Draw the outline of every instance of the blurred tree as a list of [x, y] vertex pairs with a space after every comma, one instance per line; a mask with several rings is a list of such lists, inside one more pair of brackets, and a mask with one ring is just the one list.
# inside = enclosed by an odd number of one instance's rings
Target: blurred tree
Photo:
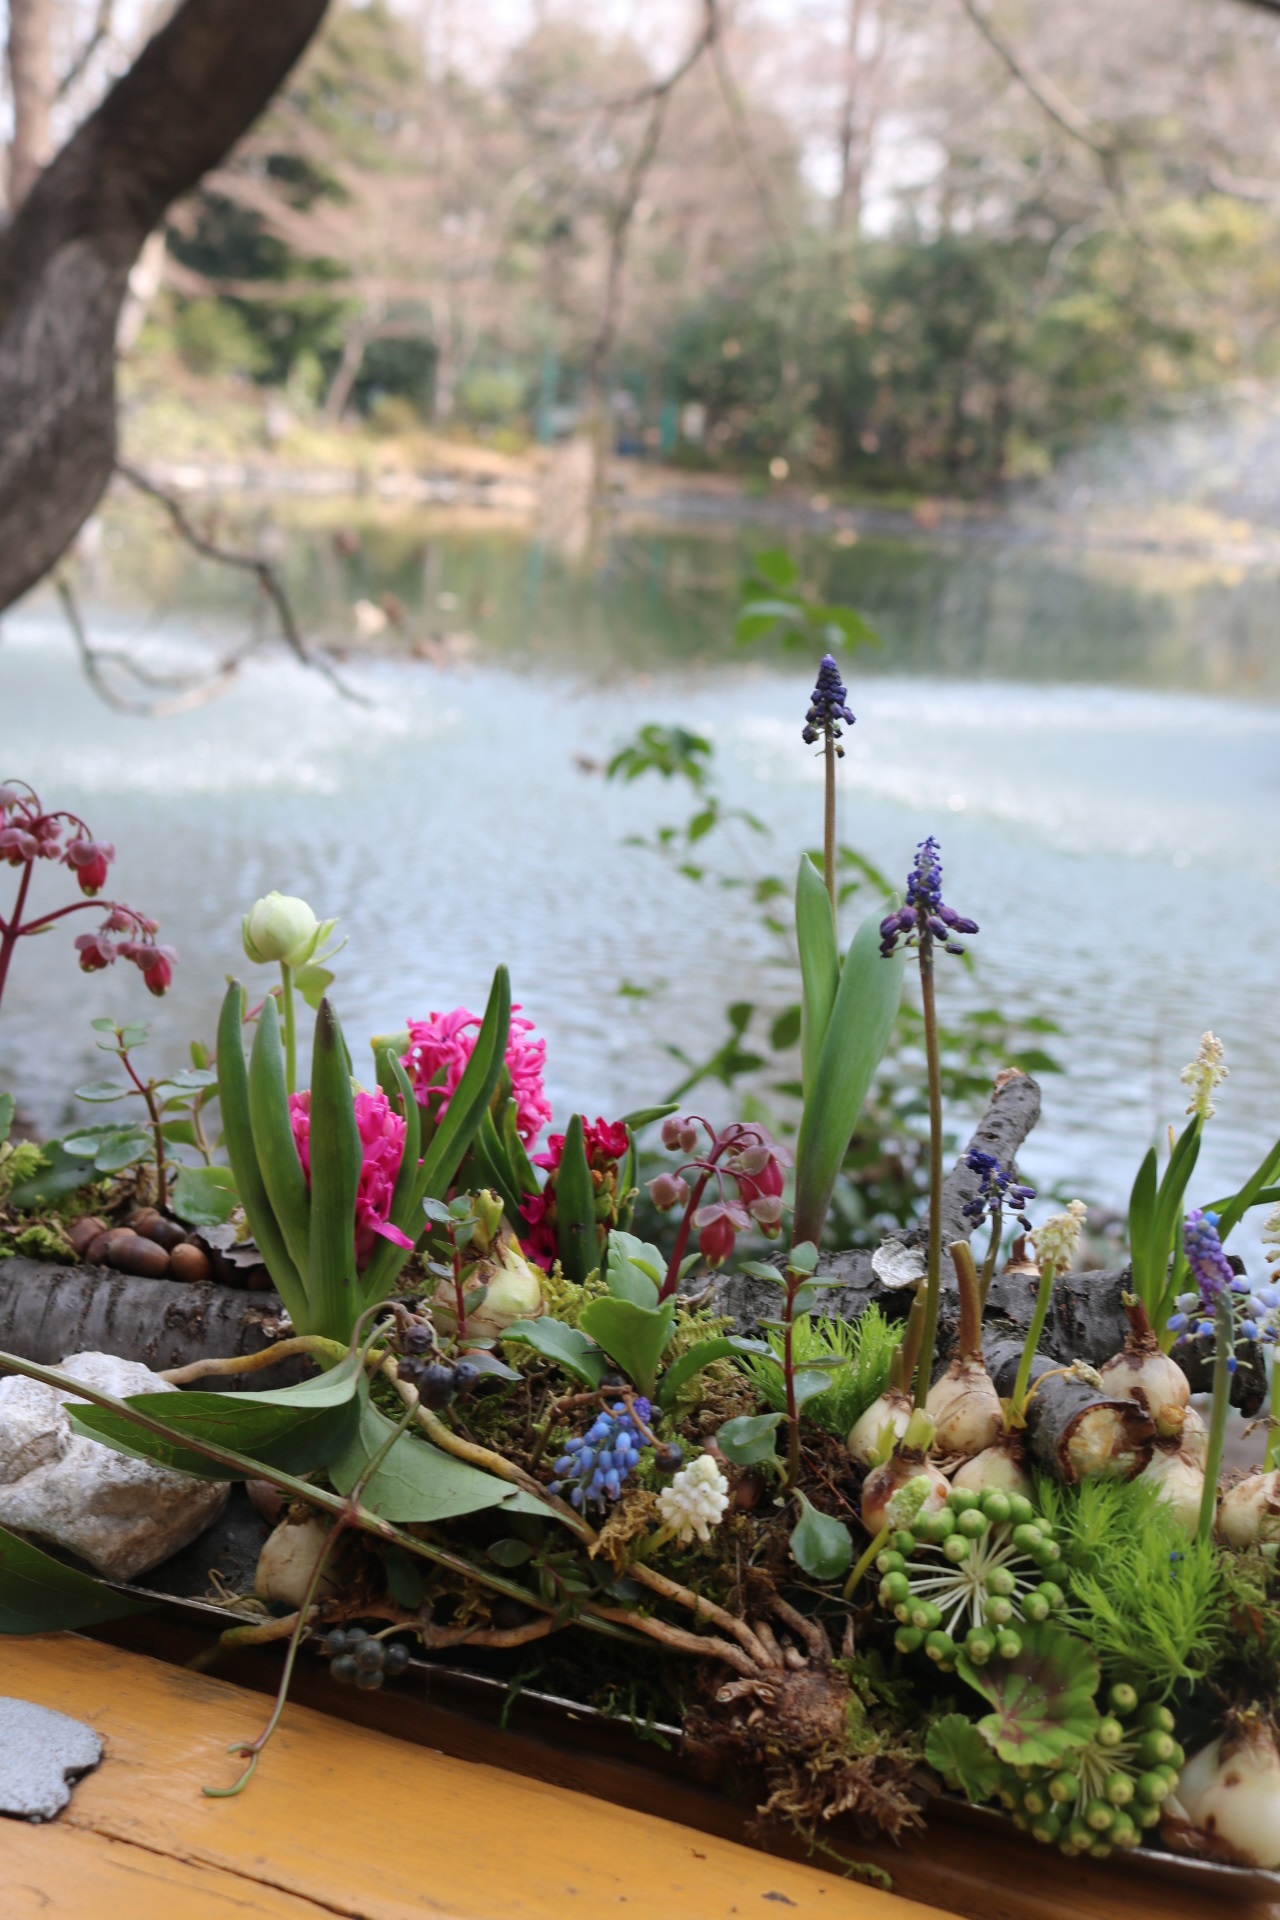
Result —
[[185, 0], [31, 186], [0, 242], [0, 607], [7, 605], [47, 572], [83, 524], [110, 478], [115, 458], [115, 333], [132, 265], [168, 205], [220, 159], [262, 108], [300, 54], [323, 16], [326, 0]]

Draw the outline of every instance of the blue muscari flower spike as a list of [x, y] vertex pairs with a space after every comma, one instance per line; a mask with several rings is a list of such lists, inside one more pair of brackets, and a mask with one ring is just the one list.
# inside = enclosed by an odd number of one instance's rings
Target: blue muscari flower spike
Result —
[[942, 942], [947, 952], [959, 955], [966, 951], [955, 936], [963, 934], [976, 934], [979, 930], [976, 922], [957, 913], [943, 901], [941, 891], [942, 872], [937, 841], [931, 835], [918, 845], [914, 864], [907, 880], [906, 906], [882, 919], [880, 927], [882, 957], [890, 957], [901, 941], [908, 947], [918, 947], [928, 938]]
[[[1178, 1296], [1177, 1311], [1169, 1318], [1168, 1327], [1179, 1335], [1179, 1343], [1198, 1336], [1213, 1338], [1218, 1306], [1224, 1296], [1230, 1296], [1235, 1333], [1246, 1340], [1275, 1340], [1276, 1330], [1266, 1324], [1266, 1297], [1254, 1297], [1248, 1279], [1237, 1275], [1223, 1249], [1217, 1230], [1218, 1214], [1194, 1209], [1185, 1216], [1183, 1231], [1184, 1251], [1197, 1289]], [[1227, 1358], [1228, 1371], [1236, 1372], [1237, 1360], [1234, 1350]]]
[[1033, 1187], [1015, 1181], [1011, 1172], [1003, 1167], [997, 1156], [974, 1147], [965, 1155], [964, 1166], [979, 1176], [981, 1184], [978, 1194], [963, 1207], [964, 1216], [977, 1226], [987, 1214], [993, 1219], [1006, 1207], [1015, 1212], [1024, 1231], [1030, 1231], [1030, 1221], [1022, 1217], [1022, 1211], [1037, 1194]]
[[636, 1420], [621, 1400], [599, 1413], [585, 1436], [570, 1439], [554, 1467], [555, 1478], [549, 1483], [549, 1491], [558, 1494], [567, 1490], [570, 1503], [577, 1509], [593, 1508], [603, 1511], [607, 1502], [619, 1498], [623, 1484], [639, 1460], [642, 1447], [649, 1443], [637, 1422], [648, 1423], [651, 1403], [639, 1395], [633, 1403]]
[[[841, 721], [850, 726], [855, 725], [855, 718], [847, 704], [847, 689], [842, 681], [834, 656], [828, 653], [821, 661], [802, 736], [806, 744], [812, 744], [824, 736], [836, 744], [842, 739]], [[843, 757], [843, 747], [836, 745], [837, 757]]]

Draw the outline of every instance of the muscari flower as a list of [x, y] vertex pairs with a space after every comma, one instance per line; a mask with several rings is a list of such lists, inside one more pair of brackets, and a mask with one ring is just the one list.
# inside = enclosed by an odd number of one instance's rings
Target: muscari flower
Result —
[[955, 936], [978, 933], [978, 923], [957, 913], [943, 901], [941, 891], [942, 872], [937, 841], [931, 835], [918, 845], [914, 864], [908, 877], [906, 905], [881, 921], [881, 956], [888, 957], [894, 953], [901, 939], [907, 947], [919, 947], [927, 940], [938, 939], [948, 953], [960, 955], [966, 951]]
[[1023, 1210], [1037, 1195], [1033, 1187], [1015, 1181], [1011, 1172], [1004, 1168], [997, 1156], [974, 1147], [966, 1155], [963, 1164], [980, 1177], [979, 1193], [963, 1207], [964, 1216], [978, 1225], [987, 1214], [994, 1219], [1006, 1206], [1015, 1213], [1024, 1231], [1030, 1231], [1030, 1222], [1023, 1217]]
[[621, 1400], [599, 1413], [585, 1436], [570, 1439], [554, 1467], [555, 1478], [549, 1483], [549, 1491], [558, 1494], [566, 1490], [571, 1506], [603, 1510], [607, 1502], [619, 1498], [623, 1484], [638, 1462], [642, 1447], [648, 1443], [636, 1420], [647, 1423], [651, 1409], [649, 1401], [638, 1395], [634, 1402], [635, 1419]]
[[1196, 1058], [1181, 1070], [1180, 1081], [1191, 1090], [1191, 1100], [1186, 1110], [1187, 1115], [1196, 1115], [1203, 1121], [1213, 1116], [1216, 1110], [1211, 1097], [1217, 1086], [1230, 1075], [1224, 1063], [1224, 1050], [1222, 1044], [1212, 1032], [1205, 1032], [1202, 1036]]
[[1052, 1264], [1058, 1273], [1068, 1270], [1077, 1250], [1087, 1212], [1084, 1201], [1075, 1198], [1065, 1212], [1052, 1216], [1034, 1231], [1034, 1240], [1038, 1258], [1043, 1265]]
[[[391, 1223], [389, 1217], [404, 1146], [405, 1122], [391, 1107], [387, 1095], [380, 1090], [372, 1092], [357, 1091], [354, 1096], [355, 1117], [361, 1143], [362, 1162], [355, 1206], [354, 1245], [357, 1270], [364, 1270], [372, 1256], [379, 1236], [407, 1249], [414, 1241]], [[290, 1120], [297, 1150], [309, 1187], [310, 1183], [310, 1092], [306, 1091], [289, 1096]]]
[[[850, 726], [855, 724], [855, 718], [847, 704], [847, 692], [834, 657], [828, 653], [822, 659], [802, 734], [805, 744], [813, 744], [822, 736], [837, 744], [842, 739], [841, 721]], [[836, 744], [837, 757], [843, 757], [843, 748]]]
[[[447, 1013], [431, 1013], [426, 1021], [409, 1021], [410, 1045], [401, 1062], [414, 1084], [419, 1106], [429, 1107], [437, 1121], [444, 1114], [471, 1057], [482, 1022], [481, 1017], [462, 1007]], [[534, 1023], [520, 1016], [519, 1006], [513, 1006], [505, 1063], [511, 1079], [519, 1137], [528, 1147], [551, 1118], [551, 1108], [544, 1091], [545, 1040], [533, 1039]]]
[[[1168, 1325], [1183, 1341], [1196, 1336], [1214, 1336], [1218, 1307], [1224, 1298], [1230, 1298], [1233, 1323], [1243, 1337], [1253, 1339], [1263, 1337], [1259, 1321], [1268, 1311], [1261, 1301], [1253, 1299], [1249, 1280], [1236, 1274], [1222, 1246], [1217, 1229], [1219, 1215], [1195, 1209], [1186, 1214], [1183, 1231], [1183, 1246], [1196, 1289], [1178, 1296], [1176, 1312], [1169, 1318]], [[1237, 1364], [1234, 1351], [1227, 1358], [1228, 1370], [1234, 1372]]]
[[704, 1452], [675, 1475], [670, 1485], [658, 1494], [659, 1513], [663, 1526], [672, 1530], [679, 1545], [689, 1545], [696, 1538], [705, 1544], [710, 1541], [710, 1530], [721, 1522], [729, 1505], [730, 1493], [728, 1480], [713, 1457]]

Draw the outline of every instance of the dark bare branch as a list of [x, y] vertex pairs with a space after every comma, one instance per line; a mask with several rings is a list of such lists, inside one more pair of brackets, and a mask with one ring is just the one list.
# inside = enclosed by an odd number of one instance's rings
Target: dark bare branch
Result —
[[111, 36], [114, 16], [114, 0], [99, 0], [95, 22], [88, 37], [57, 86], [55, 98], [60, 102], [72, 91], [87, 70], [95, 55]]
[[1109, 163], [1113, 156], [1113, 145], [1081, 109], [1069, 100], [1049, 77], [1043, 74], [1022, 54], [1018, 53], [993, 25], [977, 0], [961, 0], [961, 4], [974, 25], [1011, 74], [1055, 124], [1072, 138], [1084, 145], [1100, 159]]

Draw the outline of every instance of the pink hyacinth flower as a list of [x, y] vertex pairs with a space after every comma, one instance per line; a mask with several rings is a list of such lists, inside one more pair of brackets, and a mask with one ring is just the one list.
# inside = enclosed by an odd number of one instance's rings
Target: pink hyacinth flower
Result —
[[[447, 1013], [432, 1013], [426, 1021], [409, 1021], [410, 1047], [401, 1060], [413, 1084], [419, 1105], [430, 1110], [437, 1121], [447, 1109], [474, 1050], [482, 1019], [463, 1007]], [[511, 1078], [518, 1133], [527, 1148], [551, 1119], [551, 1108], [544, 1091], [546, 1040], [533, 1038], [534, 1025], [513, 1006], [505, 1063]]]
[[[363, 1271], [374, 1254], [376, 1237], [384, 1238], [405, 1249], [411, 1249], [414, 1241], [390, 1222], [389, 1215], [404, 1148], [405, 1122], [391, 1108], [385, 1092], [357, 1092], [354, 1097], [355, 1116], [362, 1147], [362, 1163], [355, 1208], [354, 1243], [357, 1271]], [[310, 1093], [306, 1091], [289, 1096], [290, 1118], [301, 1165], [310, 1186]]]

